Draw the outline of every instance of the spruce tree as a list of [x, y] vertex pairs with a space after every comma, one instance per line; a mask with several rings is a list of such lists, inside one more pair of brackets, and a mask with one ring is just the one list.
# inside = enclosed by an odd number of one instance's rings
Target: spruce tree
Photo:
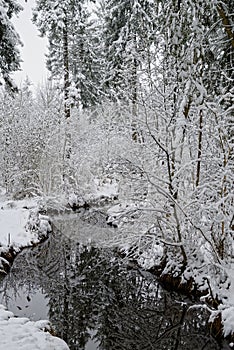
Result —
[[105, 0], [104, 27], [104, 40], [105, 54], [107, 65], [106, 80], [106, 87], [113, 98], [130, 99], [135, 103], [137, 91], [138, 75], [139, 71], [144, 63], [147, 51], [154, 38], [154, 14], [155, 6], [153, 2], [148, 0]]
[[19, 51], [17, 47], [20, 43], [19, 35], [17, 33], [11, 21], [13, 15], [19, 13], [20, 10], [22, 10], [21, 6], [14, 0], [0, 0], [0, 58], [0, 85], [4, 83], [9, 88], [12, 90], [16, 90], [16, 87], [11, 78], [10, 75], [13, 72], [19, 70], [20, 66], [20, 56]]
[[104, 78], [104, 90], [106, 94], [112, 101], [117, 102], [129, 110], [131, 133], [133, 141], [143, 141], [143, 139], [138, 120], [138, 110], [141, 80], [149, 57], [150, 48], [155, 38], [155, 6], [154, 2], [147, 0], [105, 0], [103, 5], [104, 11], [103, 36], [104, 44], [104, 52], [106, 71]]
[[68, 118], [70, 114], [70, 106], [75, 104], [82, 107], [87, 107], [96, 103], [98, 95], [97, 92], [97, 85], [95, 81], [100, 80], [96, 77], [99, 71], [95, 66], [97, 61], [96, 58], [95, 48], [97, 48], [93, 34], [93, 30], [92, 25], [89, 20], [89, 14], [86, 7], [85, 0], [68, 0], [64, 1], [38, 0], [34, 12], [34, 21], [37, 25], [42, 35], [47, 35], [49, 42], [49, 53], [47, 57], [47, 65], [52, 78], [60, 80], [63, 76], [64, 86], [65, 114]]

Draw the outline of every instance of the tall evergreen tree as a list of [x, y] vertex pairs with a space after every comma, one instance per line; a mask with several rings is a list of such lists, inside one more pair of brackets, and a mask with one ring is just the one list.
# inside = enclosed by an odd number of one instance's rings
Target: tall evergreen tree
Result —
[[121, 101], [121, 105], [127, 107], [129, 111], [130, 120], [128, 122], [131, 128], [131, 136], [134, 141], [142, 141], [143, 139], [139, 121], [138, 108], [141, 81], [145, 67], [148, 63], [150, 49], [155, 37], [155, 3], [149, 0], [104, 0], [103, 5], [104, 13], [103, 34], [106, 71], [104, 78], [104, 90], [107, 96], [114, 102]]
[[71, 38], [71, 73], [73, 82], [81, 102], [83, 108], [91, 107], [96, 104], [101, 100], [102, 93], [101, 93], [102, 67], [102, 61], [101, 38], [98, 34], [99, 34], [98, 24], [96, 19], [90, 19], [90, 15], [86, 8], [80, 8], [80, 19], [79, 24], [73, 31], [73, 35]]
[[97, 85], [93, 82], [98, 80], [94, 75], [99, 73], [95, 66], [96, 57], [92, 26], [90, 25], [88, 12], [86, 7], [85, 0], [68, 0], [64, 1], [38, 0], [34, 12], [34, 21], [37, 25], [42, 35], [47, 35], [49, 42], [49, 53], [47, 59], [47, 65], [51, 74], [52, 78], [61, 79], [63, 76], [64, 84], [65, 114], [68, 118], [70, 114], [70, 106], [74, 104], [78, 104], [83, 107], [89, 106], [95, 103], [97, 99]]
[[138, 73], [144, 63], [148, 49], [154, 38], [154, 14], [155, 6], [153, 2], [148, 0], [106, 0], [104, 8], [105, 9], [104, 18], [104, 36], [105, 54], [107, 65], [107, 70], [105, 82], [107, 91], [114, 99], [119, 98], [123, 100], [127, 98], [131, 100], [134, 106], [137, 99]]
[[5, 83], [11, 90], [15, 90], [16, 88], [10, 76], [12, 72], [19, 70], [20, 66], [20, 56], [19, 51], [17, 47], [20, 43], [19, 35], [17, 34], [11, 21], [13, 15], [18, 13], [23, 8], [14, 0], [0, 0], [0, 58], [0, 84]]

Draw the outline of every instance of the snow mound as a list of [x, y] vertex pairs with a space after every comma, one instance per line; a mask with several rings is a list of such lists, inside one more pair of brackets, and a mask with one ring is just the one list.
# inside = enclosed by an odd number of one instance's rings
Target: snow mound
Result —
[[229, 307], [222, 311], [222, 322], [224, 331], [224, 337], [226, 337], [231, 334], [233, 333], [234, 327], [234, 307]]
[[0, 209], [0, 241], [3, 246], [12, 245], [27, 245], [29, 239], [28, 234], [25, 228], [29, 217], [29, 212], [27, 209], [19, 208]]
[[63, 340], [53, 336], [48, 332], [50, 329], [50, 325], [48, 321], [41, 321], [33, 322], [26, 318], [18, 318], [14, 317], [13, 313], [8, 311], [3, 305], [0, 305], [0, 348], [10, 350], [65, 350], [69, 350], [68, 346]]
[[51, 230], [49, 222], [49, 218], [38, 213], [38, 203], [36, 199], [25, 199], [18, 201], [8, 201], [4, 200], [0, 202], [0, 253], [3, 251], [7, 251], [9, 247], [13, 247], [17, 251], [19, 248], [28, 246], [39, 241], [39, 235], [45, 234]]

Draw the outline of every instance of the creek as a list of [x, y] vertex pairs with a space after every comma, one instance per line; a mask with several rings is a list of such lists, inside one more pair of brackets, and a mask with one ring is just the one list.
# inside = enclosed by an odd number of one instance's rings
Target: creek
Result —
[[[137, 268], [130, 268], [128, 262], [120, 259], [114, 250], [96, 247], [89, 243], [88, 236], [84, 236], [87, 241], [84, 245], [84, 237], [79, 240], [79, 228], [73, 225], [73, 231], [77, 232], [76, 239], [72, 239], [72, 234], [64, 231], [66, 225], [60, 225], [60, 230], [55, 230], [46, 241], [36, 247], [24, 249], [16, 258], [10, 272], [0, 283], [0, 304], [4, 304], [18, 317], [28, 317], [33, 320], [44, 319], [49, 319], [56, 335], [64, 339], [71, 350], [177, 350], [219, 350], [230, 349], [225, 342], [219, 343], [210, 335], [208, 322], [209, 314], [184, 296], [164, 290], [157, 281], [156, 277]], [[99, 227], [92, 226], [96, 235]], [[87, 226], [85, 230], [91, 230], [91, 226]]]

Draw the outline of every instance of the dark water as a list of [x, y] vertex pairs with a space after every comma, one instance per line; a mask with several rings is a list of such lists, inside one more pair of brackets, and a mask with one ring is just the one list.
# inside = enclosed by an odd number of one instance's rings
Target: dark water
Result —
[[0, 285], [0, 303], [7, 305], [17, 316], [26, 316], [35, 319], [49, 319], [57, 335], [63, 338], [68, 344], [71, 350], [153, 350], [186, 350], [205, 350], [228, 349], [227, 345], [218, 343], [210, 336], [207, 320], [210, 315], [198, 308], [191, 308], [192, 304], [188, 301], [176, 294], [170, 293], [162, 289], [153, 276], [137, 270], [129, 269], [128, 264], [120, 262], [118, 257], [111, 251], [101, 250], [91, 247], [87, 248], [66, 238], [59, 234], [52, 234], [48, 241], [35, 248], [25, 250], [16, 258], [11, 272]]

